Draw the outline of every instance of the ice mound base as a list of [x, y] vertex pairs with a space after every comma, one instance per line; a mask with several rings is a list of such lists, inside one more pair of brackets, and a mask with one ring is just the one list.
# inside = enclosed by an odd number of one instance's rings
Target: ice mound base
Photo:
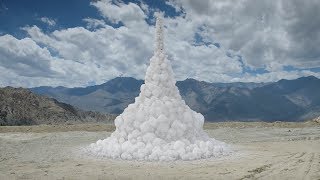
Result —
[[105, 157], [114, 159], [133, 160], [158, 161], [189, 160], [193, 160], [220, 156], [228, 153], [225, 143], [221, 142], [209, 137], [203, 130], [204, 119], [203, 115], [192, 110], [185, 104], [179, 93], [170, 63], [167, 59], [163, 49], [162, 24], [161, 19], [157, 18], [156, 27], [156, 49], [146, 73], [145, 82], [141, 87], [139, 96], [135, 98], [135, 102], [127, 107], [122, 114], [115, 119], [116, 130], [107, 138], [103, 140], [99, 140], [89, 146], [89, 153], [99, 157]]

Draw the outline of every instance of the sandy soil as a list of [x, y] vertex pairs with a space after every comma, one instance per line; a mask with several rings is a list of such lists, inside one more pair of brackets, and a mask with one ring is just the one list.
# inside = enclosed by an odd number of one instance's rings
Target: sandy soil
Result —
[[233, 150], [232, 154], [222, 158], [193, 161], [161, 162], [141, 162], [98, 159], [83, 154], [81, 150], [89, 144], [110, 135], [110, 131], [114, 128], [112, 125], [96, 124], [48, 126], [16, 127], [0, 127], [0, 179], [320, 179], [320, 125], [312, 122], [306, 123], [214, 123], [206, 124], [205, 128], [209, 135], [231, 145]]

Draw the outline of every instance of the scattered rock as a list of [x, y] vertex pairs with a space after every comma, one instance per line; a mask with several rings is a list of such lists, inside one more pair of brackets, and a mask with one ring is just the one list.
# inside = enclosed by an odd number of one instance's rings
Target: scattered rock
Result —
[[314, 122], [319, 123], [320, 123], [320, 116], [314, 119], [313, 120]]

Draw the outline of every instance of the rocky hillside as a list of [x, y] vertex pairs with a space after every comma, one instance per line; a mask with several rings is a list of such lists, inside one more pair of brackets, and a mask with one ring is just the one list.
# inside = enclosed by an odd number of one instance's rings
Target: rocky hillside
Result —
[[36, 95], [27, 89], [19, 88], [6, 87], [4, 88], [0, 88], [0, 125], [24, 125], [47, 124], [76, 123], [79, 122], [107, 122], [113, 120], [114, 116], [90, 111], [83, 111], [72, 106], [71, 105], [59, 102], [57, 100], [40, 95]]

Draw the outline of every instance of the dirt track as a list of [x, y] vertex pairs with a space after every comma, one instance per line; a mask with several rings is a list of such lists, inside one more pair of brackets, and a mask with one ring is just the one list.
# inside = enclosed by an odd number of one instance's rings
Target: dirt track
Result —
[[[110, 132], [98, 130], [113, 130], [111, 125], [81, 125], [61, 128], [47, 126], [29, 127], [21, 127], [17, 129], [5, 127], [0, 127], [0, 164], [0, 179], [97, 179], [211, 179], [320, 179], [320, 125], [304, 123], [283, 124], [245, 123], [222, 123], [220, 124], [205, 124], [206, 131], [213, 137], [231, 145], [234, 152], [229, 156], [217, 159], [211, 159], [194, 161], [162, 162], [134, 162], [100, 159], [84, 155], [81, 149], [91, 143], [109, 136]], [[27, 132], [22, 128], [30, 128]]]

